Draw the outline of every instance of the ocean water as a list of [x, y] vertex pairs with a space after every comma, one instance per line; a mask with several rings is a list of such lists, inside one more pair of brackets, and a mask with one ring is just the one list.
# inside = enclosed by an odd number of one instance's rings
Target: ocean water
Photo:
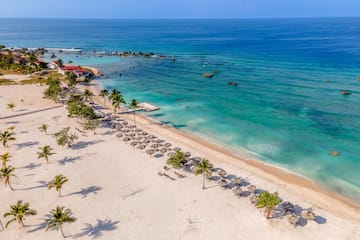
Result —
[[[322, 19], [184, 20], [94, 20], [0, 19], [0, 43], [7, 46], [34, 47], [83, 48], [83, 54], [78, 56], [67, 54], [60, 55], [65, 61], [72, 60], [79, 64], [87, 64], [99, 67], [107, 75], [100, 81], [105, 88], [119, 88], [128, 100], [135, 98], [153, 103], [161, 107], [160, 111], [145, 114], [164, 123], [214, 142], [237, 153], [246, 155], [290, 170], [308, 177], [325, 187], [356, 200], [360, 199], [360, 83], [357, 79], [360, 75], [360, 18], [326, 18]], [[95, 57], [92, 53], [96, 51], [133, 51], [152, 52], [176, 57], [177, 61], [137, 58]], [[202, 73], [220, 71], [212, 78], [203, 78]], [[330, 156], [329, 151], [338, 151], [341, 156]], [[348, 89], [352, 94], [346, 97], [340, 93]], [[239, 86], [228, 86], [229, 81], [236, 81]]]

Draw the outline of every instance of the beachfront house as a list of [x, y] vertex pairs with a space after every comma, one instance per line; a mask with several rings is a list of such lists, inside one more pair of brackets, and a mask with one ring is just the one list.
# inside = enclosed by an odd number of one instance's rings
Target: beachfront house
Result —
[[53, 61], [49, 63], [48, 62], [47, 67], [50, 69], [58, 69], [59, 67], [59, 63], [57, 61]]
[[60, 68], [58, 68], [58, 72], [63, 75], [65, 75], [70, 72], [74, 74], [75, 74], [76, 77], [83, 77], [87, 78], [91, 77], [91, 73], [86, 69], [82, 68], [78, 66], [64, 66]]

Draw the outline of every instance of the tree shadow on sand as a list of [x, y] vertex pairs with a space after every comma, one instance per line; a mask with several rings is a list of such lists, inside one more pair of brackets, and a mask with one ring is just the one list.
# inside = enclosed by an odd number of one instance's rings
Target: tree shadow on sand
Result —
[[93, 145], [97, 144], [101, 142], [104, 142], [104, 140], [95, 140], [93, 141], [81, 141], [72, 145], [71, 148], [71, 149], [76, 150], [82, 149], [87, 147]]
[[18, 190], [23, 191], [35, 189], [40, 188], [46, 188], [48, 185], [49, 184], [45, 181], [37, 181], [37, 182], [39, 185], [31, 187], [19, 189], [15, 189]]
[[44, 218], [42, 218], [43, 221], [39, 224], [27, 226], [30, 228], [33, 228], [29, 230], [28, 229], [27, 233], [32, 233], [37, 231], [44, 230], [46, 228], [47, 224], [46, 220], [50, 218], [51, 216], [50, 214], [46, 214]]
[[39, 144], [39, 142], [37, 141], [30, 141], [26, 142], [17, 144], [13, 144], [17, 146], [19, 150], [25, 147], [32, 147]]
[[80, 157], [79, 156], [75, 157], [71, 157], [67, 156], [63, 159], [58, 161], [59, 164], [61, 165], [65, 165], [69, 163], [73, 163], [78, 160], [80, 160]]
[[86, 198], [90, 193], [92, 193], [96, 195], [102, 188], [97, 186], [89, 186], [91, 187], [83, 188], [79, 191], [75, 192], [65, 195], [64, 196], [78, 195], [82, 195], [82, 198]]
[[77, 238], [81, 237], [86, 236], [90, 237], [94, 239], [103, 236], [104, 232], [107, 232], [112, 231], [117, 229], [117, 227], [116, 225], [120, 222], [118, 221], [114, 221], [114, 222], [108, 219], [102, 220], [97, 219], [97, 223], [94, 225], [87, 223], [85, 223], [85, 227], [82, 229], [80, 229], [84, 232], [70, 236], [73, 238]]
[[31, 163], [27, 165], [19, 168], [19, 169], [23, 169], [32, 170], [41, 166], [40, 162], [39, 164]]

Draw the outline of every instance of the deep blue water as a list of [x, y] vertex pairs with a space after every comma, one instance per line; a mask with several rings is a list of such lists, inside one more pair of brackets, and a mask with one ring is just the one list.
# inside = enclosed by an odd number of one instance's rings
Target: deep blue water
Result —
[[[360, 75], [360, 18], [326, 18], [320, 19], [197, 20], [60, 20], [38, 19], [0, 19], [0, 45], [24, 47], [41, 47], [82, 48], [85, 52], [82, 56], [66, 55], [60, 56], [66, 60], [71, 59], [80, 64], [92, 64], [102, 69], [106, 76], [102, 81], [103, 87], [120, 89], [127, 99], [134, 98], [148, 101], [160, 106], [161, 110], [148, 115], [165, 123], [200, 136], [241, 154], [249, 154], [257, 158], [291, 170], [313, 179], [320, 184], [354, 199], [360, 200], [360, 83], [357, 79]], [[177, 57], [177, 61], [136, 58], [96, 57], [90, 54], [94, 51], [134, 51], [153, 52]], [[210, 79], [204, 78], [201, 74], [218, 70], [219, 74]], [[341, 90], [349, 90], [353, 93], [347, 97], [341, 94]], [[335, 157], [328, 153], [334, 150], [339, 151], [341, 156]], [[237, 82], [238, 86], [228, 86], [229, 81]]]

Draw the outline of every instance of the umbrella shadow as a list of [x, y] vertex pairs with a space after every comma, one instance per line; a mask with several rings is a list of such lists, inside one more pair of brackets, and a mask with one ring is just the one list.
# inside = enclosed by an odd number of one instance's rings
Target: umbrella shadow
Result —
[[90, 193], [92, 193], [96, 195], [102, 188], [98, 186], [89, 186], [91, 187], [83, 188], [79, 191], [75, 192], [65, 195], [63, 196], [79, 195], [83, 196], [82, 197], [82, 198], [86, 198]]
[[78, 160], [80, 160], [80, 157], [79, 156], [75, 157], [71, 157], [67, 156], [63, 159], [58, 161], [59, 164], [62, 165], [66, 165], [68, 163], [73, 163]]
[[103, 140], [96, 140], [92, 141], [81, 141], [72, 145], [71, 148], [71, 149], [76, 150], [82, 149], [92, 145], [94, 145], [105, 141]]
[[103, 236], [104, 232], [107, 232], [115, 230], [119, 227], [115, 226], [120, 222], [118, 221], [113, 221], [108, 219], [102, 220], [98, 219], [95, 221], [97, 221], [95, 225], [93, 225], [89, 223], [85, 223], [85, 227], [83, 228], [81, 233], [70, 236], [70, 237], [75, 238], [86, 236], [90, 237], [94, 239]]

